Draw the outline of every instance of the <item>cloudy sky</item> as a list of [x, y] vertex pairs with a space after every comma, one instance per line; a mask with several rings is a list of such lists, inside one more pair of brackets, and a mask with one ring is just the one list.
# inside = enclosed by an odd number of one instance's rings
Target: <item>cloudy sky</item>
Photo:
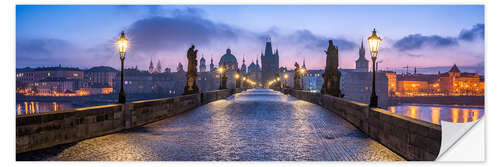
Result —
[[280, 66], [291, 68], [296, 61], [301, 63], [305, 59], [308, 69], [324, 69], [326, 56], [323, 51], [327, 48], [330, 39], [339, 46], [340, 68], [354, 68], [361, 41], [365, 43], [373, 28], [377, 29], [378, 34], [383, 39], [379, 56], [381, 69], [403, 71], [403, 66], [418, 67], [420, 72], [434, 72], [447, 70], [455, 63], [465, 71], [484, 73], [484, 7], [480, 5], [323, 5], [300, 6], [280, 5], [189, 5], [135, 6], [113, 5], [32, 6], [18, 5], [16, 9], [16, 68], [61, 65], [85, 68], [101, 65], [119, 68], [119, 57], [113, 42], [119, 37], [120, 31], [124, 30], [130, 40], [130, 47], [126, 60], [126, 67], [136, 66], [140, 69], [146, 69], [152, 59], [156, 66], [157, 61], [161, 61], [162, 66], [174, 69], [179, 62], [187, 64], [186, 51], [192, 43], [199, 49], [199, 57], [203, 56], [209, 61], [213, 57], [215, 65], [229, 47], [240, 63], [244, 57], [247, 65], [256, 59], [264, 49], [266, 37], [270, 35], [274, 49], [279, 49], [280, 59]]

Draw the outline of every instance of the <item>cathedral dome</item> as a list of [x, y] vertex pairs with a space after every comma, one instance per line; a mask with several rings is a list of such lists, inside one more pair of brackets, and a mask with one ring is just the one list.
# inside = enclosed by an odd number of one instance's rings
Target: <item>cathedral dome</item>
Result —
[[227, 49], [226, 52], [221, 58], [219, 62], [219, 66], [224, 65], [229, 69], [227, 70], [237, 70], [238, 66], [237, 60], [235, 56], [232, 54], [230, 49]]

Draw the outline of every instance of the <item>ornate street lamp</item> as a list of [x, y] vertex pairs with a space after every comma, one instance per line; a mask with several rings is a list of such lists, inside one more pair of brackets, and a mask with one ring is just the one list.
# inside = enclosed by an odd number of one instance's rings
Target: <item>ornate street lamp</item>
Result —
[[241, 85], [240, 73], [239, 69], [238, 69], [234, 77], [236, 81], [235, 82], [236, 86], [234, 87], [239, 88], [241, 87]]
[[245, 75], [243, 73], [242, 82], [243, 80], [241, 87], [241, 88], [245, 88], [246, 86], [247, 79]]
[[118, 102], [123, 104], [126, 103], [126, 97], [124, 87], [124, 61], [126, 52], [128, 45], [128, 40], [125, 36], [124, 30], [123, 32], [122, 30], [120, 38], [116, 41], [117, 46], [119, 51], [121, 63], [121, 85], [119, 95], [119, 100]]
[[284, 87], [287, 87], [288, 79], [288, 74], [284, 74], [285, 84], [284, 82]]
[[302, 75], [302, 79], [301, 77], [302, 83], [302, 89], [305, 90], [305, 86], [304, 79], [306, 71], [306, 69], [304, 68], [300, 68], [300, 72]]
[[223, 89], [222, 84], [223, 86], [223, 76], [224, 70], [225, 72], [224, 66], [220, 66], [217, 70], [219, 72], [220, 76], [220, 85], [219, 89]]
[[373, 29], [372, 34], [368, 39], [369, 46], [372, 60], [373, 64], [372, 65], [372, 94], [371, 94], [369, 107], [377, 107], [378, 105], [378, 98], [375, 91], [375, 80], [376, 82], [375, 75], [376, 73], [375, 64], [378, 54], [379, 47], [381, 40], [381, 38], [377, 36], [376, 31], [377, 30]]

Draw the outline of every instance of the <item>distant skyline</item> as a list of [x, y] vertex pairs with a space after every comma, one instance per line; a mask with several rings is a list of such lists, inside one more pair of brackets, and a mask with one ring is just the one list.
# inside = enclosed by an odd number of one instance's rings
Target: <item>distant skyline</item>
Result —
[[[403, 66], [417, 67], [423, 69], [440, 69], [438, 67], [451, 67], [454, 63], [466, 71], [484, 73], [484, 6], [480, 5], [182, 5], [140, 6], [118, 5], [70, 5], [66, 6], [42, 5], [17, 5], [16, 10], [16, 68], [61, 65], [85, 68], [104, 65], [118, 68], [120, 62], [113, 42], [118, 38], [120, 31], [124, 30], [131, 42], [125, 65], [127, 67], [137, 66], [143, 70], [147, 69], [151, 60], [156, 64], [159, 59], [163, 68], [170, 67], [174, 72], [178, 63], [187, 64], [186, 51], [192, 43], [199, 49], [198, 60], [204, 55], [208, 65], [212, 56], [215, 65], [229, 47], [238, 60], [240, 66], [244, 56], [247, 66], [257, 58], [264, 49], [266, 36], [271, 36], [273, 49], [279, 49], [281, 66], [292, 68], [294, 63], [306, 60], [306, 66], [311, 69], [324, 69], [326, 56], [324, 52], [330, 39], [340, 48], [339, 54], [340, 68], [354, 68], [354, 62], [358, 57], [358, 50], [362, 40], [367, 47], [367, 39], [374, 27], [383, 39], [379, 55], [380, 65], [379, 69], [387, 70], [406, 71]], [[368, 47], [366, 56], [369, 60]]]

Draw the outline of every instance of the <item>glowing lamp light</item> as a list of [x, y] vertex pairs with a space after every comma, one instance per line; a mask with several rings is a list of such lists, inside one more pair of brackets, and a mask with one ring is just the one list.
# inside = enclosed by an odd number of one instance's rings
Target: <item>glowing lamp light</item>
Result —
[[382, 39], [381, 38], [377, 36], [376, 31], [377, 30], [373, 29], [372, 34], [369, 38], [368, 36], [368, 41], [371, 54], [372, 52], [372, 57], [374, 56], [376, 57], [378, 52], [380, 43]]
[[300, 73], [304, 74], [305, 73], [305, 69], [303, 68], [301, 68], [300, 71]]
[[239, 79], [240, 75], [239, 74], [235, 74], [234, 78], [235, 76], [235, 79]]
[[219, 73], [223, 73], [224, 72], [224, 68], [223, 67], [219, 67], [218, 70]]
[[285, 73], [284, 78], [287, 79], [288, 77], [287, 73], [286, 75]]
[[117, 40], [117, 44], [119, 51], [120, 54], [124, 54], [126, 52], [128, 45], [128, 40], [125, 36], [125, 34], [123, 30], [121, 33], [121, 37]]

